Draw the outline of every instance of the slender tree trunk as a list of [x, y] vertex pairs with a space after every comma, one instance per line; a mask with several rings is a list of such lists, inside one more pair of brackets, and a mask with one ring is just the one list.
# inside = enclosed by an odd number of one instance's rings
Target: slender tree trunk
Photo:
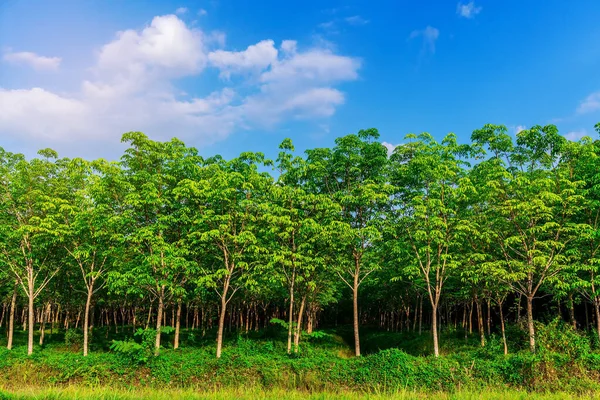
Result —
[[508, 354], [508, 350], [506, 337], [505, 332], [505, 327], [503, 311], [502, 303], [500, 301], [499, 304], [499, 309], [501, 326], [502, 340], [503, 338], [504, 354], [506, 355]]
[[223, 335], [226, 314], [227, 298], [230, 281], [231, 274], [226, 276], [224, 283], [223, 292], [221, 298], [221, 304], [217, 337], [217, 344], [216, 357], [220, 359], [222, 351]]
[[419, 313], [419, 335], [423, 334], [422, 333], [422, 327], [423, 309], [423, 296], [420, 296]]
[[149, 327], [150, 321], [151, 321], [152, 309], [152, 303], [149, 308], [147, 319], [145, 327], [146, 331]]
[[354, 278], [353, 295], [353, 320], [354, 334], [355, 350], [355, 354], [357, 357], [361, 355], [360, 347], [359, 328], [358, 300], [358, 274], [355, 274]]
[[573, 327], [573, 329], [577, 330], [577, 322], [575, 317], [575, 313], [573, 295], [571, 292], [568, 299], [569, 301], [569, 313], [570, 321]]
[[88, 291], [86, 301], [84, 315], [83, 338], [83, 355], [84, 357], [88, 355], [89, 345], [89, 320], [91, 301], [93, 293], [93, 288], [94, 282], [93, 284], [93, 280], [88, 287]]
[[219, 358], [221, 357], [223, 337], [224, 326], [225, 322], [226, 310], [226, 292], [225, 290], [221, 299], [221, 306], [220, 310], [218, 330], [217, 337], [217, 346], [216, 357]]
[[481, 305], [481, 301], [475, 295], [475, 303], [477, 311], [478, 330], [480, 335], [480, 340], [482, 348], [483, 347], [485, 346], [485, 333], [483, 323], [482, 309]]
[[14, 321], [16, 304], [17, 292], [17, 283], [15, 282], [13, 293], [11, 300], [9, 316], [8, 327], [8, 338], [7, 349], [11, 351], [13, 343]]
[[306, 299], [306, 295], [304, 295], [302, 299], [299, 311], [295, 333], [294, 340], [294, 352], [298, 354], [299, 346], [299, 342], [301, 331], [302, 322], [305, 306]]
[[491, 304], [490, 306], [491, 301], [489, 297], [487, 300], [487, 333], [489, 337], [491, 334]]
[[295, 272], [293, 272], [289, 292], [289, 299], [288, 322], [288, 332], [287, 349], [287, 353], [290, 354], [292, 346], [293, 315], [294, 299], [294, 290], [295, 276]]
[[529, 338], [530, 350], [534, 354], [536, 349], [535, 346], [535, 332], [533, 316], [533, 311], [532, 304], [533, 296], [526, 296], [527, 304], [527, 321]]
[[44, 342], [45, 332], [46, 312], [46, 310], [42, 307], [40, 314], [40, 334], [39, 345], [42, 346]]
[[180, 324], [182, 308], [182, 303], [180, 299], [177, 302], [177, 307], [175, 325], [174, 350], [179, 348]]
[[28, 308], [29, 306], [28, 313], [28, 355], [32, 355], [33, 351], [34, 327], [34, 289], [33, 274], [33, 270], [29, 270], [28, 289]]
[[438, 331], [437, 305], [432, 303], [432, 332], [433, 336], [434, 352], [435, 357], [439, 357], [439, 352]]
[[473, 304], [473, 303], [472, 300], [469, 309], [468, 326], [469, 324], [469, 335], [471, 335], [473, 330], [472, 325]]
[[521, 311], [522, 295], [520, 292], [519, 295], [517, 299], [517, 324], [519, 324], [521, 320]]
[[3, 325], [6, 309], [6, 303], [3, 303], [2, 309], [2, 313], [0, 317], [0, 329]]
[[596, 324], [597, 333], [599, 341], [600, 341], [600, 297], [595, 297], [594, 300], [594, 304]]
[[157, 314], [156, 329], [155, 352], [155, 356], [159, 355], [161, 340], [161, 331], [163, 315], [164, 307], [164, 297], [165, 285], [161, 286], [158, 298], [158, 307]]

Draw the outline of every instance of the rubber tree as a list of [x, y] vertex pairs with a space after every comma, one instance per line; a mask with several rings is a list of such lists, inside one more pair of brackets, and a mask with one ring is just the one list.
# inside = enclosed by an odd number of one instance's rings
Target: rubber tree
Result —
[[338, 230], [341, 234], [333, 244], [340, 253], [340, 262], [336, 264], [338, 277], [351, 289], [353, 304], [353, 322], [355, 355], [360, 357], [359, 312], [359, 287], [368, 276], [380, 267], [378, 260], [372, 257], [373, 250], [381, 239], [381, 222], [389, 195], [390, 187], [387, 183], [386, 170], [388, 160], [386, 147], [378, 142], [379, 134], [376, 129], [372, 128], [336, 139], [334, 148], [307, 150], [307, 190], [328, 195], [338, 204], [341, 210], [339, 217], [340, 226]]
[[53, 217], [54, 213], [65, 204], [65, 176], [63, 172], [67, 159], [58, 159], [57, 153], [50, 149], [41, 150], [37, 153], [42, 157], [26, 160], [22, 155], [8, 153], [0, 148], [0, 166], [2, 170], [0, 176], [0, 201], [2, 210], [0, 228], [0, 251], [3, 265], [10, 271], [27, 299], [28, 315], [27, 319], [28, 337], [28, 355], [33, 354], [35, 300], [59, 271], [61, 264], [54, 259], [57, 235], [57, 225]]
[[434, 355], [439, 357], [438, 318], [438, 309], [444, 286], [449, 275], [454, 273], [460, 262], [460, 242], [471, 229], [470, 221], [463, 212], [469, 205], [469, 196], [475, 189], [466, 175], [463, 157], [470, 155], [470, 147], [457, 144], [454, 134], [447, 135], [441, 143], [436, 142], [430, 134], [424, 133], [418, 135], [406, 135], [407, 143], [397, 146], [391, 157], [392, 181], [395, 187], [393, 210], [390, 215], [390, 223], [395, 225], [397, 246], [407, 252], [404, 274], [421, 277], [432, 308], [432, 331]]
[[536, 126], [518, 133], [514, 145], [504, 126], [488, 125], [473, 132], [472, 140], [488, 152], [489, 158], [476, 165], [486, 184], [486, 218], [493, 227], [494, 240], [501, 257], [487, 264], [494, 275], [508, 284], [525, 298], [527, 310], [527, 328], [531, 353], [536, 350], [533, 312], [533, 302], [542, 284], [555, 281], [561, 272], [571, 267], [568, 252], [570, 243], [578, 237], [579, 233], [587, 229], [588, 225], [574, 221], [573, 216], [579, 212], [583, 199], [579, 190], [583, 183], [572, 176], [565, 160], [566, 140], [553, 125]]
[[219, 318], [218, 323], [216, 357], [220, 359], [222, 352], [224, 325], [228, 305], [236, 292], [242, 288], [251, 276], [248, 272], [252, 269], [256, 255], [264, 251], [261, 247], [256, 235], [260, 209], [259, 204], [265, 200], [272, 178], [267, 174], [258, 172], [258, 166], [266, 163], [261, 153], [242, 153], [239, 157], [229, 161], [216, 157], [207, 160], [203, 168], [194, 179], [186, 179], [181, 181], [177, 190], [177, 198], [189, 207], [185, 218], [189, 220], [192, 226], [184, 240], [191, 250], [197, 263], [198, 272], [195, 276], [195, 283], [215, 290], [219, 298]]
[[166, 142], [151, 141], [142, 132], [130, 132], [123, 135], [122, 141], [128, 143], [129, 147], [121, 159], [120, 165], [123, 170], [125, 185], [122, 205], [116, 214], [120, 217], [121, 235], [122, 267], [111, 272], [109, 281], [112, 290], [143, 296], [148, 293], [157, 301], [155, 354], [159, 355], [164, 309], [169, 298], [183, 296], [184, 285], [191, 273], [194, 264], [189, 262], [188, 255], [189, 251], [184, 240], [184, 234], [188, 228], [186, 204], [177, 200], [174, 193], [178, 183], [194, 175], [202, 160], [197, 154], [196, 149], [186, 147], [184, 143], [176, 139]]

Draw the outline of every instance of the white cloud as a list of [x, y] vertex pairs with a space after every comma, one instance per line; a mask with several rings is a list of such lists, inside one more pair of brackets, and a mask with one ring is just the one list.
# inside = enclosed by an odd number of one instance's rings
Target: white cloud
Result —
[[482, 7], [480, 6], [476, 6], [474, 2], [475, 1], [471, 1], [467, 3], [465, 3], [459, 2], [457, 6], [457, 14], [465, 18], [473, 18], [482, 11]]
[[577, 109], [577, 114], [582, 114], [594, 112], [600, 110], [600, 91], [591, 94], [584, 99], [580, 104]]
[[220, 69], [222, 77], [229, 78], [232, 73], [239, 73], [245, 71], [260, 71], [271, 65], [278, 58], [278, 52], [272, 40], [264, 40], [256, 44], [249, 46], [246, 50], [238, 52], [219, 50], [209, 53], [208, 57], [210, 64]]
[[[175, 15], [158, 16], [144, 29], [118, 32], [115, 38], [97, 51], [97, 63], [91, 69], [91, 75], [80, 84], [80, 90], [74, 93], [52, 92], [42, 88], [11, 90], [0, 88], [0, 134], [28, 142], [73, 150], [73, 137], [81, 147], [91, 142], [105, 142], [113, 146], [124, 131], [140, 130], [157, 139], [167, 139], [173, 136], [201, 145], [217, 141], [240, 129], [275, 126], [279, 122], [296, 119], [322, 119], [332, 115], [345, 100], [345, 94], [335, 87], [338, 82], [357, 80], [360, 60], [340, 55], [330, 49], [317, 47], [302, 51], [295, 40], [284, 40], [278, 49], [272, 40], [263, 40], [241, 51], [209, 50], [217, 44], [224, 44], [224, 34], [208, 34], [187, 25]], [[243, 79], [234, 85], [227, 81], [210, 93], [199, 96], [189, 96], [176, 87], [176, 79], [200, 76], [206, 68], [216, 68], [224, 76], [237, 75]], [[91, 147], [89, 155], [99, 149]]]
[[173, 76], [179, 76], [187, 74], [200, 72], [205, 65], [207, 60], [203, 40], [203, 33], [196, 29], [189, 29], [184, 22], [174, 15], [158, 16], [152, 20], [151, 25], [145, 28], [140, 32], [133, 30], [122, 31], [117, 33], [117, 39], [102, 47], [99, 55], [98, 66], [99, 70], [108, 70], [112, 73], [116, 72], [133, 75], [156, 73], [160, 74], [167, 73]]
[[575, 131], [571, 131], [564, 135], [568, 140], [573, 141], [577, 141], [584, 137], [589, 135], [585, 129]]
[[425, 29], [421, 30], [415, 30], [410, 33], [409, 39], [414, 39], [422, 36], [423, 41], [423, 45], [422, 54], [429, 52], [434, 55], [435, 51], [435, 43], [439, 36], [439, 30], [428, 25]]
[[523, 125], [519, 125], [515, 127], [515, 134], [517, 134], [521, 132], [522, 131], [527, 129], [527, 127]]
[[386, 142], [382, 142], [381, 144], [385, 147], [387, 148], [388, 156], [389, 156], [393, 153], [395, 149], [398, 145], [396, 145]]
[[364, 25], [369, 23], [370, 21], [365, 19], [359, 15], [353, 15], [355, 16], [346, 17], [345, 20], [348, 24], [353, 25]]
[[188, 11], [189, 10], [185, 7], [180, 7], [176, 9], [175, 13], [179, 15], [182, 15], [187, 13]]
[[36, 53], [30, 52], [12, 52], [9, 48], [9, 50], [5, 52], [3, 57], [4, 61], [14, 64], [20, 65], [24, 64], [29, 66], [37, 70], [57, 70], [59, 67], [61, 62], [61, 58], [57, 57], [49, 57], [37, 55]]
[[197, 14], [200, 16], [204, 16], [208, 14], [208, 13], [205, 9], [202, 9], [198, 10]]

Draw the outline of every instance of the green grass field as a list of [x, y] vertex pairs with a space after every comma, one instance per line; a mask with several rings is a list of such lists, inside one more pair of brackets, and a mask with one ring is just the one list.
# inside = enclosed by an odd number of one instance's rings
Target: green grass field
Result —
[[298, 355], [287, 355], [285, 349], [285, 333], [276, 327], [270, 330], [240, 334], [233, 332], [226, 338], [223, 357], [217, 360], [214, 353], [214, 336], [201, 337], [186, 329], [182, 335], [182, 348], [175, 350], [169, 347], [170, 335], [164, 337], [165, 347], [157, 358], [144, 351], [124, 352], [109, 350], [112, 339], [126, 339], [130, 332], [116, 334], [98, 329], [95, 333], [92, 351], [88, 357], [83, 357], [77, 344], [70, 344], [62, 331], [47, 333], [46, 345], [36, 348], [32, 356], [26, 356], [25, 334], [18, 332], [15, 349], [9, 351], [0, 346], [0, 399], [303, 399], [539, 399], [600, 398], [600, 354], [594, 341], [584, 332], [576, 332], [561, 324], [539, 325], [540, 351], [534, 356], [524, 347], [519, 328], [510, 327], [510, 355], [504, 356], [499, 338], [492, 335], [483, 349], [476, 334], [465, 339], [464, 332], [446, 331], [442, 333], [441, 357], [435, 358], [431, 353], [429, 334], [386, 332], [364, 330], [364, 357], [352, 357], [352, 350], [348, 343], [351, 330], [344, 328], [321, 331], [319, 335], [304, 338]]
[[0, 399], [13, 400], [27, 400], [31, 399], [44, 400], [135, 400], [139, 399], [158, 400], [202, 400], [206, 399], [223, 400], [237, 399], [246, 400], [365, 400], [381, 400], [385, 399], [396, 400], [417, 400], [421, 399], [436, 400], [452, 400], [456, 399], [475, 400], [494, 400], [498, 399], [515, 400], [557, 400], [578, 398], [585, 399], [600, 399], [600, 395], [585, 394], [577, 395], [566, 393], [533, 393], [522, 391], [464, 392], [448, 393], [431, 393], [404, 391], [386, 394], [334, 393], [330, 392], [312, 393], [294, 391], [223, 390], [208, 392], [200, 392], [188, 390], [151, 390], [117, 391], [107, 388], [93, 388], [68, 387], [51, 389], [0, 391]]

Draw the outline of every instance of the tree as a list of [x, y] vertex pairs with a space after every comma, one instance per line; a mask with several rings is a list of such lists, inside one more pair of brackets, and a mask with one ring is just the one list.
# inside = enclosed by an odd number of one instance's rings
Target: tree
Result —
[[113, 289], [141, 295], [147, 291], [158, 301], [156, 324], [155, 355], [159, 353], [164, 309], [166, 301], [173, 296], [179, 299], [183, 296], [185, 282], [189, 276], [188, 269], [194, 265], [187, 260], [189, 251], [183, 238], [186, 227], [186, 204], [177, 200], [175, 196], [175, 190], [179, 182], [194, 176], [201, 160], [194, 149], [186, 147], [183, 142], [176, 139], [164, 143], [150, 140], [141, 132], [130, 132], [123, 135], [122, 141], [130, 144], [121, 161], [127, 186], [122, 208], [121, 219], [123, 251], [127, 254], [127, 263], [125, 269], [113, 271], [111, 282]]
[[441, 143], [437, 143], [430, 134], [425, 133], [418, 135], [407, 135], [408, 143], [396, 147], [392, 156], [393, 170], [392, 174], [396, 192], [392, 223], [398, 225], [396, 238], [399, 246], [415, 258], [406, 264], [406, 272], [410, 275], [420, 275], [424, 281], [426, 290], [432, 309], [432, 328], [434, 351], [435, 357], [439, 356], [438, 329], [438, 308], [444, 285], [449, 275], [459, 264], [458, 250], [460, 241], [464, 239], [464, 233], [470, 231], [470, 223], [463, 211], [469, 205], [469, 196], [474, 189], [464, 170], [460, 157], [469, 154], [469, 148], [457, 144], [454, 134], [448, 135]]
[[222, 353], [223, 333], [227, 306], [235, 294], [245, 284], [244, 279], [249, 277], [246, 273], [252, 266], [252, 255], [260, 252], [255, 232], [260, 202], [264, 201], [268, 188], [272, 181], [268, 174], [259, 173], [257, 167], [265, 162], [262, 153], [242, 153], [240, 157], [227, 162], [219, 157], [207, 160], [207, 164], [196, 178], [182, 180], [177, 191], [179, 201], [190, 207], [185, 217], [192, 225], [185, 242], [193, 249], [199, 270], [197, 283], [214, 289], [218, 294], [220, 301], [216, 356], [220, 358]]
[[494, 228], [494, 242], [499, 246], [501, 257], [487, 265], [494, 268], [495, 276], [511, 285], [512, 289], [524, 296], [527, 302], [527, 320], [530, 350], [535, 353], [535, 333], [532, 302], [543, 283], [550, 282], [569, 265], [566, 251], [570, 242], [576, 239], [578, 233], [585, 229], [587, 225], [574, 222], [572, 217], [580, 209], [582, 198], [577, 190], [582, 184], [572, 178], [564, 162], [566, 139], [559, 135], [555, 126], [536, 126], [518, 133], [515, 147], [507, 134], [504, 126], [487, 125], [473, 132], [472, 140], [492, 152], [493, 156], [477, 165], [487, 184], [487, 217]]
[[389, 193], [389, 186], [386, 182], [387, 150], [382, 144], [376, 141], [380, 137], [377, 129], [367, 129], [351, 135], [336, 139], [334, 149], [316, 149], [307, 151], [308, 159], [308, 190], [331, 196], [341, 208], [339, 220], [344, 226], [337, 231], [345, 233], [337, 239], [336, 248], [345, 255], [336, 272], [340, 278], [352, 291], [353, 305], [353, 322], [355, 355], [360, 357], [359, 317], [358, 298], [360, 285], [369, 275], [379, 267], [379, 260], [371, 258], [371, 251], [381, 239], [380, 225]]
[[85, 289], [86, 299], [84, 309], [83, 336], [83, 355], [88, 356], [89, 340], [90, 312], [93, 296], [105, 286], [105, 276], [112, 263], [108, 258], [114, 258], [114, 248], [116, 244], [116, 231], [119, 227], [115, 225], [115, 215], [122, 200], [122, 174], [118, 165], [100, 160], [91, 163], [81, 159], [73, 159], [66, 168], [69, 176], [70, 196], [67, 203], [59, 211], [58, 219], [62, 243], [67, 252], [79, 269]]
[[[263, 236], [268, 249], [266, 266], [275, 273], [270, 276], [287, 285], [289, 303], [288, 310], [288, 333], [287, 352], [291, 354], [293, 327], [296, 320], [294, 336], [294, 352], [298, 352], [298, 345], [301, 329], [301, 324], [308, 294], [316, 288], [314, 281], [309, 278], [314, 275], [316, 267], [324, 265], [322, 252], [318, 247], [319, 242], [333, 236], [331, 225], [340, 209], [327, 195], [307, 193], [303, 187], [306, 171], [306, 162], [299, 157], [293, 157], [290, 153], [294, 150], [291, 140], [287, 139], [279, 146], [282, 151], [277, 159], [280, 176], [276, 183], [270, 187], [268, 202], [263, 203], [261, 215], [264, 222]], [[298, 315], [294, 319], [295, 294], [301, 286], [302, 299]]]
[[0, 187], [0, 195], [3, 221], [0, 225], [0, 249], [4, 263], [12, 273], [28, 300], [28, 356], [33, 353], [34, 319], [34, 303], [36, 299], [60, 269], [59, 263], [52, 263], [51, 255], [56, 242], [56, 223], [52, 214], [64, 204], [65, 182], [63, 172], [66, 160], [57, 160], [57, 153], [48, 148], [37, 153], [44, 158], [35, 158], [28, 162], [22, 155], [17, 155], [0, 150], [0, 163], [2, 170], [2, 181]]

